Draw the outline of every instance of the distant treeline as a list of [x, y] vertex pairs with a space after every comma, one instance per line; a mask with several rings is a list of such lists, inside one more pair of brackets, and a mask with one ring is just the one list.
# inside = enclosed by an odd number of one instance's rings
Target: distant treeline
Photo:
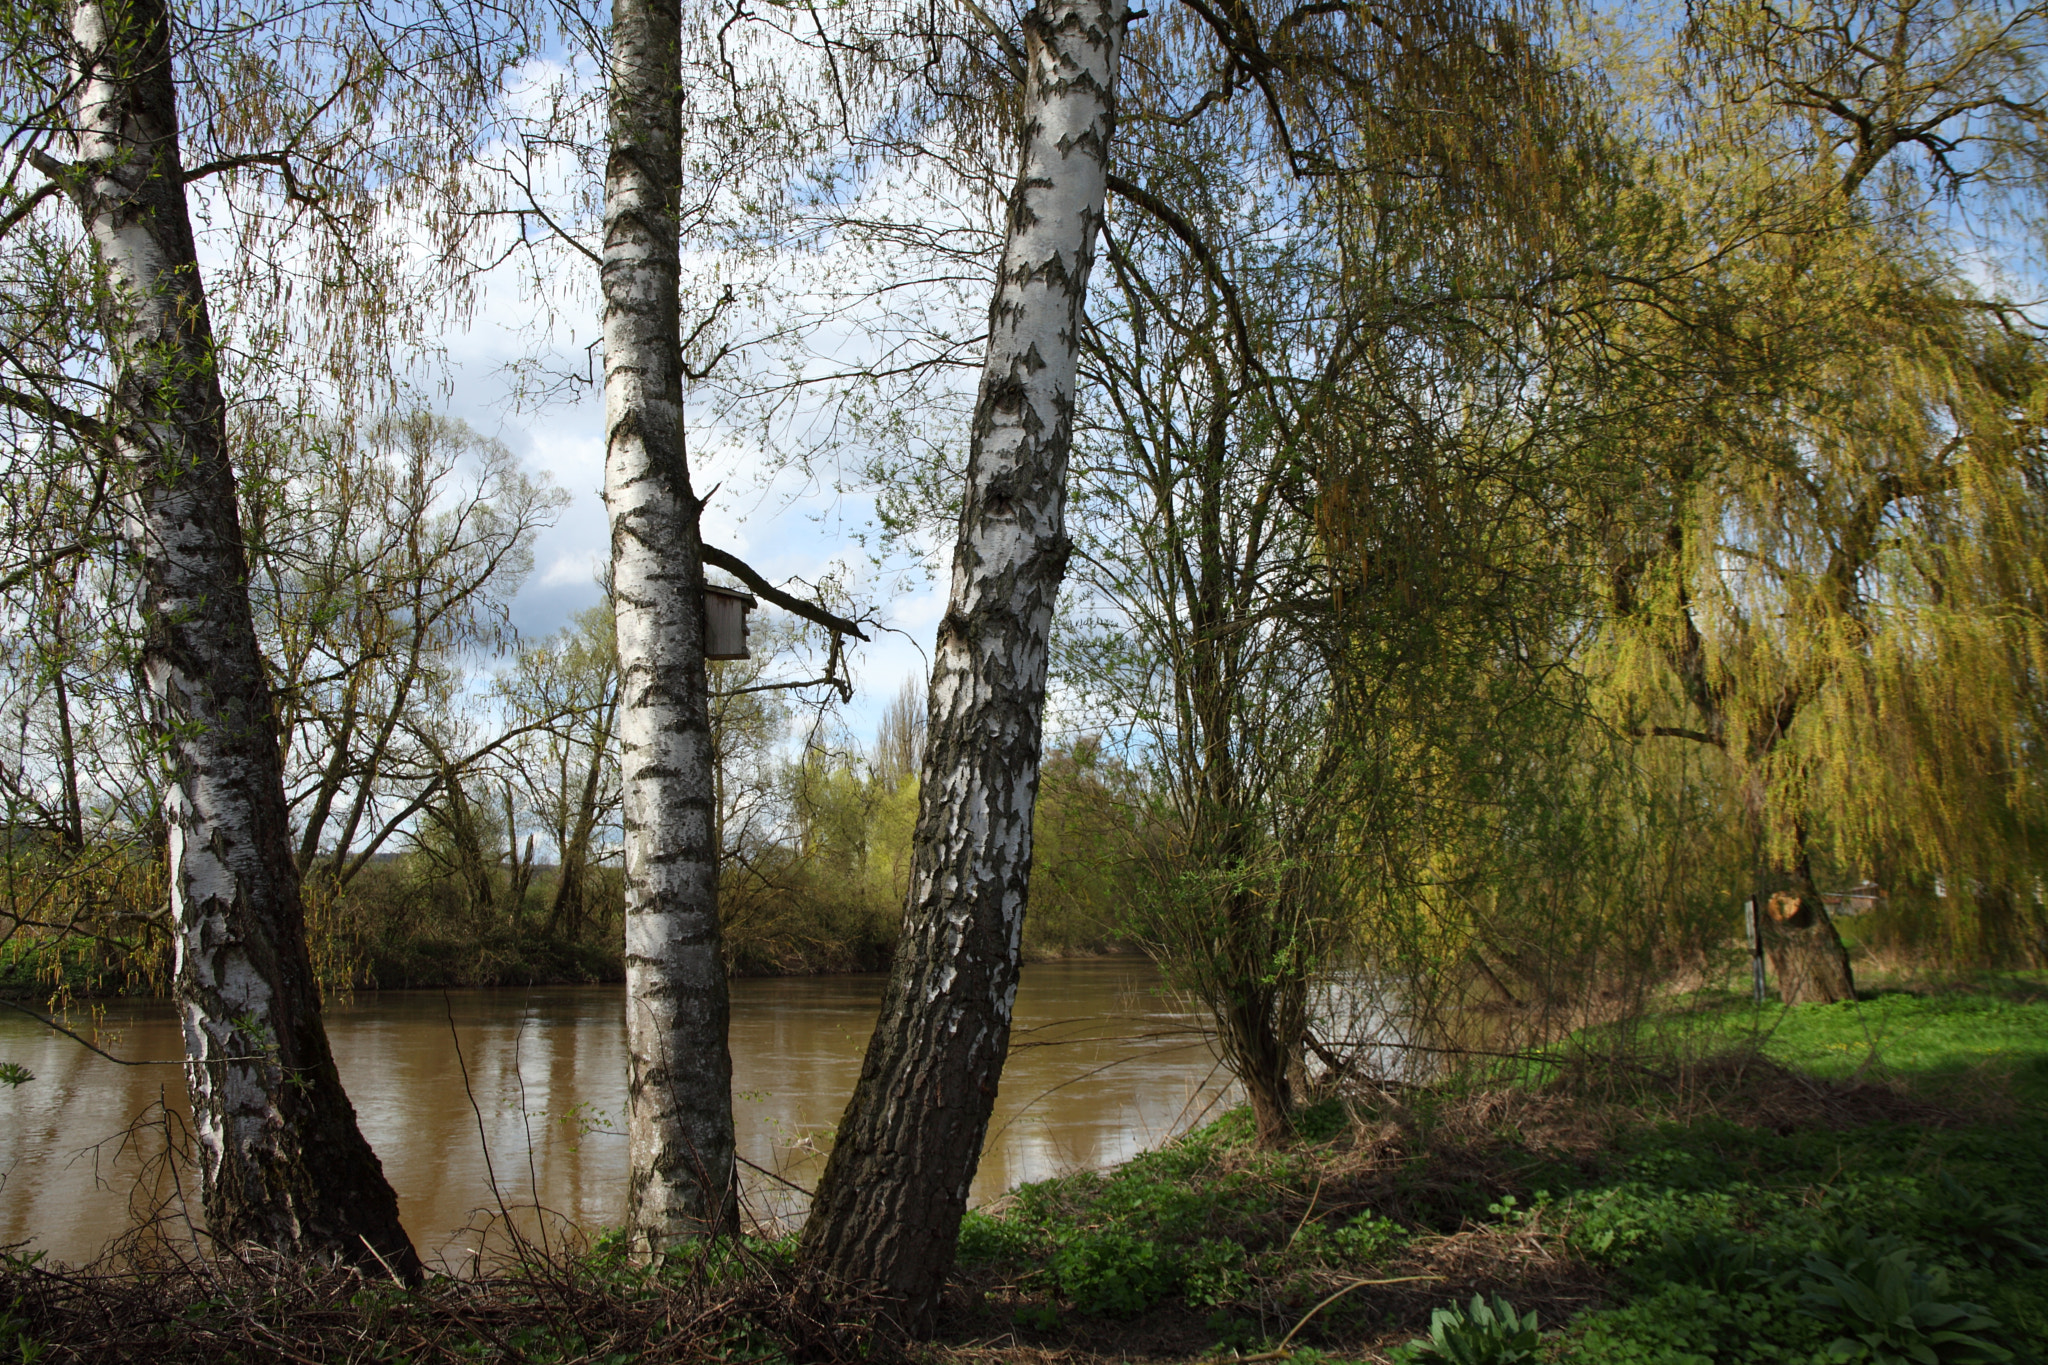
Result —
[[[464, 873], [444, 834], [366, 861], [338, 894], [318, 881], [307, 884], [307, 925], [314, 968], [325, 992], [448, 986], [512, 986], [620, 981], [624, 976], [622, 875], [614, 859], [604, 855], [579, 868], [515, 857], [503, 835]], [[729, 968], [736, 977], [885, 970], [893, 950], [904, 900], [917, 782], [900, 764], [855, 751], [785, 764], [768, 792], [791, 820], [785, 829], [750, 840], [726, 861], [721, 891]], [[29, 839], [14, 850], [7, 886], [23, 928], [0, 944], [0, 995], [29, 999], [168, 994], [172, 969], [161, 862], [140, 843], [74, 850], [48, 839]], [[1101, 820], [1109, 790], [1092, 745], [1051, 755], [1040, 804], [1039, 876], [1026, 929], [1026, 955], [1047, 958], [1127, 950], [1117, 919], [1122, 869]], [[36, 919], [79, 931], [36, 932]], [[907, 689], [892, 717], [916, 699]]]

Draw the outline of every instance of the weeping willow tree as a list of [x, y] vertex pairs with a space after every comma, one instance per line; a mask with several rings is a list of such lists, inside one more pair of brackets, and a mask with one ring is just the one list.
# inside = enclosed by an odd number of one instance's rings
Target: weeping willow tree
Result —
[[[1462, 92], [1466, 145], [1513, 151], [1470, 177], [1428, 174], [1427, 149], [1362, 120], [1344, 166], [1408, 172], [1397, 188], [1361, 169], [1297, 194], [1260, 186], [1233, 144], [1138, 145], [1107, 255], [1118, 290], [1092, 311], [1101, 425], [1077, 460], [1094, 514], [1082, 574], [1108, 611], [1068, 636], [1073, 671], [1143, 729], [1163, 810], [1151, 813], [1145, 936], [1215, 1013], [1224, 1048], [1271, 1129], [1288, 1102], [1288, 1050], [1306, 1042], [1345, 1064], [1314, 1018], [1314, 975], [1341, 965], [1401, 1003], [1413, 1042], [1519, 1042], [1629, 1010], [1676, 968], [1701, 966], [1736, 933], [1741, 899], [1758, 896], [1785, 998], [1844, 999], [1854, 984], [1821, 887], [1864, 874], [1937, 887], [1941, 941], [1989, 958], [2029, 951], [2035, 746], [2038, 340], [2021, 314], [1954, 266], [1955, 216], [1926, 197], [1992, 183], [2004, 203], [2026, 190], [2011, 136], [1957, 113], [1991, 70], [2025, 110], [2030, 57], [1963, 6], [1801, 11], [1781, 24], [1698, 10], [1676, 64], [1615, 71], [1601, 137], [1582, 132], [1566, 84], [1547, 85], [1550, 124]], [[1882, 39], [1898, 63], [1831, 92], [1852, 48]]]
[[[1835, 318], [1853, 331], [1798, 370], [1791, 394], [1769, 404], [1710, 390], [1711, 409], [1664, 432], [1655, 502], [1618, 540], [1611, 581], [1616, 626], [1624, 634], [1614, 683], [1632, 699], [1630, 726], [1655, 742], [1701, 743], [1718, 751], [1732, 811], [1754, 848], [1774, 963], [1786, 1000], [1845, 998], [1852, 990], [1844, 954], [1821, 899], [1815, 855], [1829, 845], [1838, 872], [1870, 867], [1887, 850], [1937, 869], [1982, 857], [2007, 801], [1981, 779], [1995, 768], [2015, 776], [2009, 730], [2026, 712], [2005, 676], [2026, 636], [2027, 550], [1996, 526], [2024, 512], [2032, 439], [2026, 428], [2042, 359], [2031, 342], [1988, 327], [1974, 310], [1927, 298], [1887, 262], [1851, 248], [1830, 272]], [[1997, 669], [1979, 652], [1965, 677], [1954, 675], [1959, 644], [1991, 632], [2005, 648]], [[1901, 712], [1923, 711], [1939, 695], [1951, 714], [1938, 725], [1899, 726]], [[1819, 311], [1798, 308], [1806, 326]]]
[[[1629, 746], [1593, 714], [1588, 651], [1600, 618], [1583, 509], [1618, 477], [1571, 380], [1587, 343], [1549, 283], [1569, 254], [1568, 223], [1521, 240], [1473, 236], [1452, 253], [1431, 242], [1424, 274], [1401, 248], [1402, 224], [1372, 219], [1338, 295], [1344, 308], [1388, 319], [1347, 384], [1330, 389], [1313, 448], [1313, 524], [1330, 602], [1320, 635], [1332, 682], [1331, 731], [1342, 760], [1325, 796], [1342, 799], [1339, 837], [1355, 928], [1350, 944], [1360, 969], [1402, 1001], [1409, 1041], [1431, 1046], [1533, 1040], [1631, 1002], [1669, 961], [1669, 943], [1697, 939], [1697, 813], [1674, 801], [1630, 761]], [[1414, 309], [1419, 284], [1456, 305]]]
[[[1806, 798], [1823, 809], [1836, 865], [1868, 868], [1893, 890], [1893, 935], [1958, 963], [2001, 965], [2048, 962], [2048, 926], [2039, 891], [2048, 820], [2042, 792], [2044, 608], [2042, 417], [2048, 393], [2048, 360], [2037, 340], [1994, 331], [1983, 334], [1928, 439], [1940, 438], [1946, 486], [1899, 510], [1897, 535], [1876, 558], [1855, 633], [1839, 645], [1837, 684], [1817, 707], [1806, 739], [1813, 755]], [[1895, 922], [1916, 911], [1919, 923]]]
[[1606, 157], [1551, 163], [1544, 233], [1442, 234], [1400, 259], [1382, 230], [1330, 292], [1332, 312], [1380, 319], [1372, 359], [1326, 390], [1317, 434], [1316, 531], [1332, 587], [1330, 675], [1348, 763], [1327, 794], [1340, 801], [1357, 953], [1402, 992], [1417, 1025], [1455, 1040], [1484, 1031], [1538, 1036], [1629, 1005], [1678, 965], [1701, 962], [1736, 931], [1738, 902], [1757, 894], [1786, 999], [1843, 999], [1854, 986], [1820, 886], [1853, 875], [1943, 888], [1935, 937], [1962, 956], [2012, 959], [2038, 938], [2032, 857], [2040, 339], [2021, 312], [1955, 266], [1958, 221], [1987, 223], [2031, 192], [2020, 129], [2039, 116], [2035, 14], [1992, 25], [1968, 5], [1898, 5], [1750, 14], [1697, 8], [1674, 63], [1612, 62]]
[[1768, 947], [1786, 1003], [1852, 996], [1848, 956], [1824, 906], [1822, 879], [1882, 874], [1888, 883], [1939, 878], [1972, 892], [1936, 898], [1941, 939], [1991, 961], [2030, 954], [2017, 886], [2031, 888], [2037, 822], [2033, 759], [2039, 650], [2042, 340], [2021, 309], [1963, 276], [1957, 230], [2031, 193], [2014, 155], [2011, 120], [2039, 122], [2039, 13], [1993, 24], [1969, 4], [1898, 4], [1757, 15], [1708, 7], [1696, 13], [1679, 74], [1692, 112], [1669, 174], [1646, 157], [1634, 191], [1654, 203], [1661, 243], [1630, 271], [1605, 274], [1609, 327], [1583, 393], [1613, 424], [1605, 440], [1640, 460], [1640, 478], [1588, 509], [1602, 530], [1611, 622], [1608, 699], [1621, 726], [1651, 743], [1703, 745], [1727, 820], [1746, 849]]

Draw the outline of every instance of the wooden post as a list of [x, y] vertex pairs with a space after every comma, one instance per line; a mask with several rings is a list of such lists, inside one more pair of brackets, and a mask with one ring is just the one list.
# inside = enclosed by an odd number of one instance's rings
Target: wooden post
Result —
[[1747, 938], [1752, 958], [1753, 985], [1755, 1002], [1761, 1004], [1765, 1002], [1767, 992], [1765, 959], [1761, 928], [1758, 916], [1758, 901], [1753, 897], [1745, 901], [1745, 921]]

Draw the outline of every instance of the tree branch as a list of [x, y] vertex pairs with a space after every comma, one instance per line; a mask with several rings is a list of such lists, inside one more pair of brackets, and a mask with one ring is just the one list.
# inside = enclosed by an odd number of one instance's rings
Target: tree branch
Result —
[[42, 395], [25, 393], [8, 386], [0, 386], [0, 407], [7, 407], [55, 424], [88, 441], [103, 448], [111, 448], [111, 435], [105, 423], [99, 419], [71, 408]]
[[1725, 740], [1707, 732], [1683, 727], [1653, 726], [1646, 730], [1638, 729], [1635, 733], [1640, 736], [1681, 738], [1718, 748], [1726, 748]]
[[75, 199], [81, 191], [77, 168], [50, 155], [40, 148], [32, 148], [24, 153], [25, 159], [59, 189]]
[[705, 544], [702, 552], [703, 562], [732, 574], [760, 597], [788, 611], [823, 627], [836, 634], [849, 635], [864, 642], [870, 639], [856, 622], [837, 616], [821, 606], [795, 597], [773, 586], [756, 570], [732, 554]]
[[32, 212], [44, 200], [58, 193], [60, 187], [54, 179], [26, 195], [22, 202], [0, 219], [0, 236], [4, 236]]
[[[73, 1040], [104, 1059], [125, 1066], [187, 1065], [189, 1059], [124, 1059], [106, 1051], [81, 1035], [57, 1023], [53, 1019], [10, 1000], [0, 998], [0, 1005], [17, 1011], [39, 1022], [48, 1028]], [[264, 1054], [213, 1058], [208, 1060], [225, 1061], [261, 1060]]]
[[1107, 188], [1157, 220], [1194, 255], [1223, 299], [1247, 372], [1258, 373], [1253, 346], [1236, 289], [1209, 247], [1188, 220], [1170, 205], [1148, 190], [1112, 172], [1105, 178]]

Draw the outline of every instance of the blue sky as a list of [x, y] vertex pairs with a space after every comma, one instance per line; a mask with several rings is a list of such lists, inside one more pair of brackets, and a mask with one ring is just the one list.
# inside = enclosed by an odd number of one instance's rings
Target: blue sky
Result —
[[[514, 604], [514, 623], [526, 638], [540, 638], [566, 625], [575, 613], [599, 600], [595, 577], [609, 552], [608, 527], [601, 494], [603, 480], [602, 395], [585, 385], [537, 410], [521, 407], [511, 366], [537, 356], [557, 371], [582, 371], [585, 347], [599, 334], [592, 288], [564, 289], [571, 299], [550, 336], [537, 335], [534, 304], [511, 269], [489, 278], [470, 325], [443, 335], [448, 364], [444, 382], [433, 389], [443, 410], [507, 444], [532, 472], [546, 472], [570, 497], [566, 510], [534, 545], [534, 567]], [[703, 519], [706, 540], [739, 555], [776, 583], [795, 578], [810, 582], [836, 570], [855, 584], [861, 602], [902, 635], [875, 631], [873, 642], [856, 646], [851, 665], [857, 692], [842, 714], [855, 734], [865, 739], [905, 677], [925, 674], [925, 661], [943, 606], [942, 584], [900, 562], [878, 573], [858, 537], [871, 528], [867, 501], [808, 484], [792, 471], [773, 475], [759, 449], [715, 425], [708, 394], [691, 402], [690, 443], [693, 482], [700, 494], [717, 486]]]

